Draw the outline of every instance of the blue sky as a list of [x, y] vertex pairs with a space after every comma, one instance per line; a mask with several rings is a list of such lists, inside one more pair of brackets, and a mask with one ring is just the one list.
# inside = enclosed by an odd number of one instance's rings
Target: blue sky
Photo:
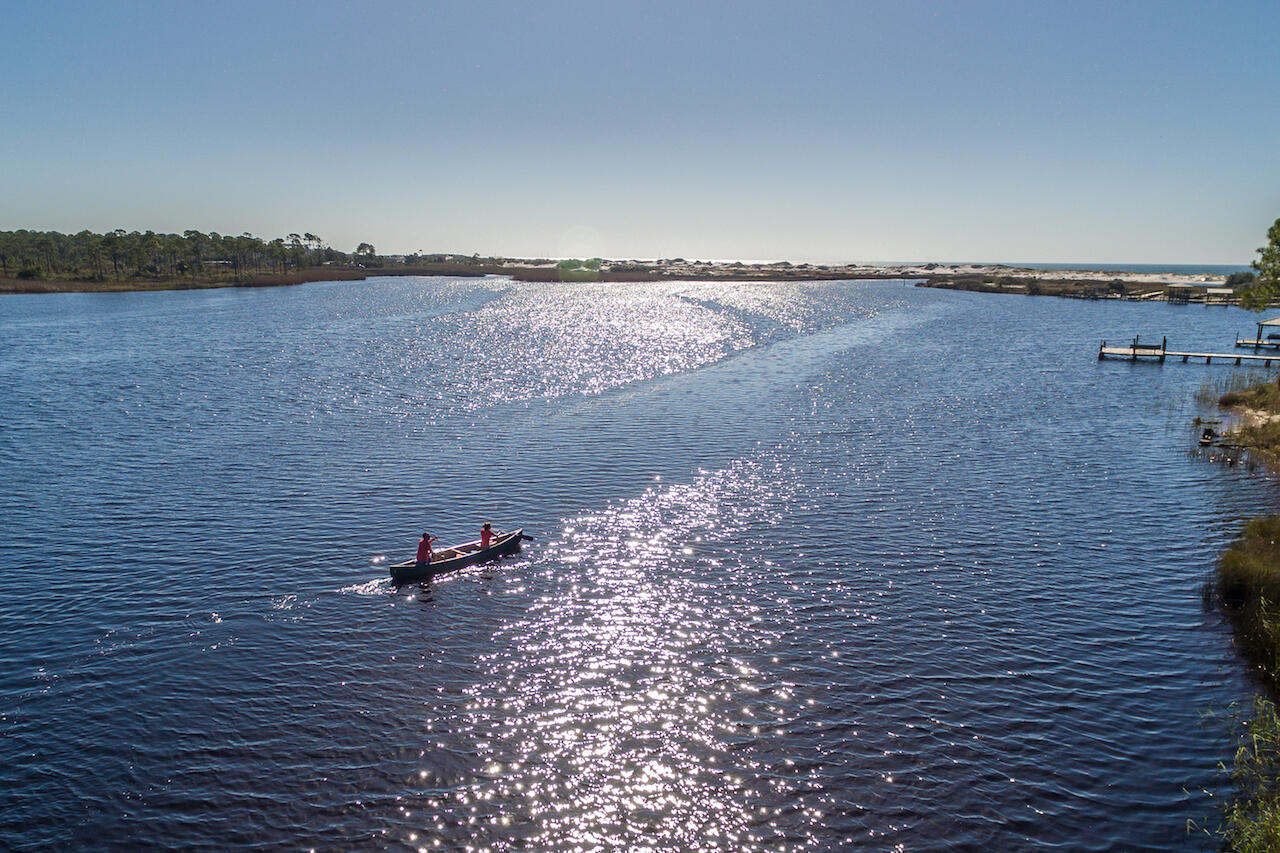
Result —
[[983, 0], [806, 3], [720, 2], [344, 3], [300, 3], [10, 3], [0, 61], [0, 228], [206, 230], [276, 236], [309, 230], [345, 251], [366, 240], [385, 252], [424, 250], [508, 255], [781, 259], [817, 261], [948, 260], [1247, 263], [1280, 212], [1280, 4], [1275, 0], [1010, 2]]

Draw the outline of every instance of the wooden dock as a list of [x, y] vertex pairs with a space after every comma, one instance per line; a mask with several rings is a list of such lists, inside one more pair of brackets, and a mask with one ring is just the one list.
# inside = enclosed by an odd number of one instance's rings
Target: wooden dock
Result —
[[1168, 350], [1166, 338], [1158, 344], [1143, 344], [1136, 337], [1128, 346], [1109, 346], [1103, 340], [1098, 352], [1098, 359], [1122, 359], [1134, 361], [1141, 359], [1151, 359], [1162, 363], [1168, 359], [1180, 359], [1184, 364], [1193, 359], [1203, 359], [1205, 364], [1212, 364], [1216, 358], [1220, 363], [1232, 363], [1237, 366], [1244, 364], [1270, 367], [1273, 361], [1280, 365], [1280, 352], [1265, 354], [1221, 353]]
[[1272, 339], [1242, 339], [1237, 336], [1235, 346], [1239, 348], [1268, 349], [1280, 349], [1280, 340]]
[[1274, 317], [1269, 319], [1260, 321], [1256, 325], [1256, 336], [1251, 339], [1242, 339], [1237, 332], [1236, 339], [1236, 348], [1251, 348], [1255, 349], [1270, 348], [1280, 349], [1280, 317]]

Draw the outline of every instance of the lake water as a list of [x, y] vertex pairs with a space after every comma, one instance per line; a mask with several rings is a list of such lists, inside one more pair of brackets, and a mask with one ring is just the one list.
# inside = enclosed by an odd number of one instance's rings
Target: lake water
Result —
[[[1245, 518], [1274, 505], [1280, 491], [1263, 476], [1194, 458], [1193, 391], [1231, 368], [1095, 361], [1099, 340], [1168, 335], [1172, 347], [1223, 349], [1256, 318], [1234, 309], [969, 294], [884, 282], [556, 285], [477, 280], [397, 278], [274, 289], [5, 297], [0, 304], [0, 846], [6, 849], [775, 850], [1214, 850], [1212, 838], [1186, 830], [1188, 818], [1210, 824], [1233, 738], [1218, 714], [1253, 691], [1221, 618], [1200, 596], [1215, 558]], [[474, 538], [483, 520], [534, 535], [521, 556], [421, 586], [392, 589], [385, 564], [410, 557], [424, 528], [451, 542]]]

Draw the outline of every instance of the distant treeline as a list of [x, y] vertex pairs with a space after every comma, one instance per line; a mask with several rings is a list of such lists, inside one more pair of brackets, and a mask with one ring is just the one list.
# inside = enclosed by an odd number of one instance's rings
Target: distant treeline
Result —
[[317, 235], [291, 233], [285, 237], [268, 240], [246, 233], [236, 236], [188, 230], [179, 235], [119, 230], [98, 234], [87, 230], [69, 235], [54, 231], [0, 231], [0, 275], [6, 278], [31, 279], [57, 278], [99, 281], [133, 278], [171, 279], [183, 277], [229, 276], [238, 279], [253, 273], [283, 273], [320, 265], [379, 267], [384, 263], [371, 244], [361, 243], [351, 255], [331, 248]]

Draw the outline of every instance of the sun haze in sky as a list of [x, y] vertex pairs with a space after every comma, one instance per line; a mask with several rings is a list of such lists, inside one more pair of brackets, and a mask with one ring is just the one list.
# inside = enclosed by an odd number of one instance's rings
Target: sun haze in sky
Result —
[[308, 230], [347, 252], [367, 240], [382, 252], [441, 251], [502, 255], [775, 259], [821, 262], [931, 260], [1246, 263], [1280, 211], [1279, 4], [1273, 0], [1032, 3], [987, 0], [803, 3], [420, 3], [377, 3], [22, 3], [8, 9], [0, 92], [0, 228], [251, 232], [268, 238]]

